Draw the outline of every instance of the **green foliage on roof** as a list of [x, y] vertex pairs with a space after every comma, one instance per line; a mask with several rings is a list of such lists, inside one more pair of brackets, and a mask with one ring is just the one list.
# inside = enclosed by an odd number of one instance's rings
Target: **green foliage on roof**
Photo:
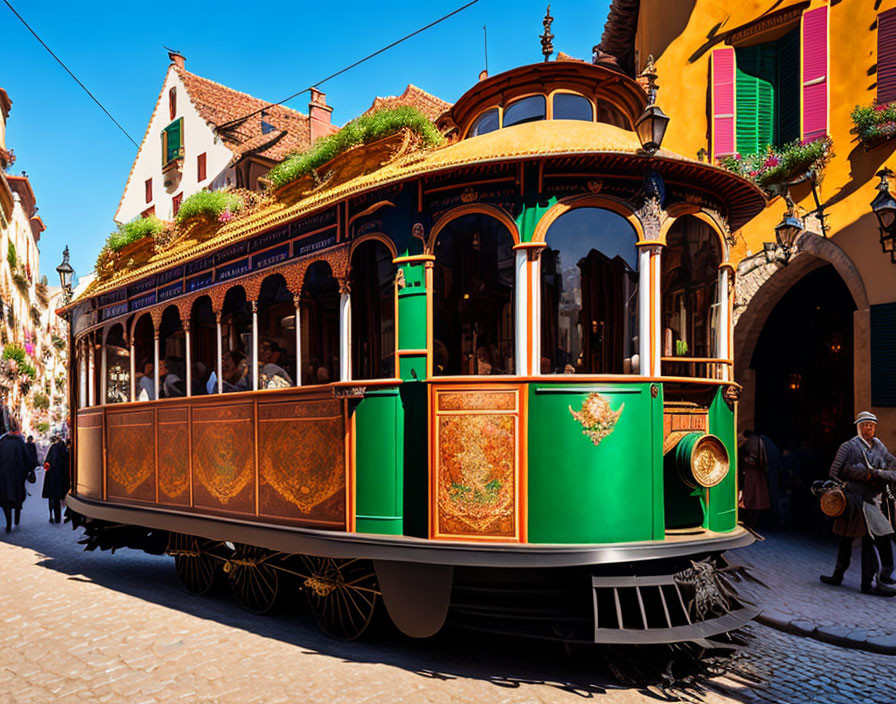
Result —
[[182, 204], [175, 218], [177, 223], [181, 223], [190, 218], [200, 216], [211, 216], [217, 219], [226, 212], [233, 214], [242, 210], [245, 205], [244, 199], [237, 194], [224, 190], [215, 190], [211, 191], [203, 190], [188, 197]]
[[134, 242], [146, 236], [154, 236], [162, 232], [165, 228], [165, 223], [156, 216], [152, 216], [137, 218], [126, 223], [119, 225], [118, 229], [110, 234], [105, 245], [112, 251], [117, 251]]
[[445, 139], [432, 122], [417, 109], [409, 106], [402, 106], [394, 109], [383, 109], [369, 115], [362, 116], [348, 123], [333, 135], [320, 139], [307, 151], [289, 156], [282, 162], [271, 169], [267, 176], [276, 189], [305, 176], [353, 146], [373, 142], [397, 133], [403, 129], [408, 129], [418, 134], [426, 146], [436, 146]]

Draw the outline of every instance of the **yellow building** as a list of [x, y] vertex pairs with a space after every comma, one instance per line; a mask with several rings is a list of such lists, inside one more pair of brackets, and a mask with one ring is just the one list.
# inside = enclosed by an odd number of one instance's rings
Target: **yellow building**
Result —
[[[896, 110], [870, 109], [896, 100], [896, 0], [872, 2], [825, 0], [613, 0], [599, 50], [615, 56], [623, 70], [635, 75], [654, 57], [661, 87], [657, 102], [671, 118], [662, 147], [699, 159], [719, 162], [739, 151], [741, 166], [752, 152], [763, 154], [746, 172], [773, 168], [782, 157], [768, 153], [765, 146], [789, 143], [830, 138], [832, 147], [822, 161], [765, 183], [770, 198], [765, 211], [734, 235], [733, 258], [738, 264], [735, 311], [735, 378], [743, 385], [739, 429], [757, 428], [785, 446], [807, 441], [827, 463], [835, 446], [853, 432], [852, 419], [859, 410], [872, 410], [880, 417], [879, 434], [890, 448], [896, 445], [896, 262], [882, 249], [879, 222], [870, 205], [880, 180], [875, 174], [886, 165], [896, 169]], [[784, 194], [788, 191], [797, 205], [794, 213], [801, 225], [793, 252], [775, 245], [777, 227], [788, 209]], [[858, 136], [852, 114], [856, 106], [867, 107], [866, 121], [887, 123]]]

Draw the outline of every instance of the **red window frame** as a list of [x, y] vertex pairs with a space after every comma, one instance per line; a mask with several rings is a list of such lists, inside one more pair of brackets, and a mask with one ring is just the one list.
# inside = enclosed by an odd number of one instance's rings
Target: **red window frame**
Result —
[[153, 200], [152, 185], [152, 178], [150, 178], [145, 181], [145, 202], [149, 203]]
[[183, 199], [183, 193], [175, 194], [172, 199], [172, 214], [176, 216], [182, 203]]
[[206, 153], [204, 152], [197, 156], [197, 181], [200, 182], [205, 180], [207, 176], [206, 161]]

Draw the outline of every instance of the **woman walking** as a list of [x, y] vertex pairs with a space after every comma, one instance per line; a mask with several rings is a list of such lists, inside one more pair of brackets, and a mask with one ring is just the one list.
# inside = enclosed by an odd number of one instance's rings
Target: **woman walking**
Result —
[[70, 485], [69, 462], [69, 453], [65, 445], [60, 438], [54, 436], [50, 447], [47, 453], [44, 464], [45, 474], [42, 496], [49, 501], [50, 522], [61, 523], [61, 501], [69, 491]]
[[2, 507], [6, 523], [6, 533], [11, 532], [13, 521], [13, 513], [15, 526], [19, 524], [22, 504], [26, 496], [25, 483], [28, 470], [28, 453], [23, 440], [18, 433], [18, 422], [10, 416], [8, 432], [0, 436], [0, 503]]

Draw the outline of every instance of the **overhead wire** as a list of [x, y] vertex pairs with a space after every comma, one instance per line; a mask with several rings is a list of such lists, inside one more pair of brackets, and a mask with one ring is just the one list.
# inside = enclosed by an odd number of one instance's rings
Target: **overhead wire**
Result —
[[433, 27], [479, 2], [479, 0], [471, 0], [453, 11], [368, 55], [344, 68], [337, 71], [310, 86], [295, 93], [281, 100], [264, 106], [243, 116], [233, 119], [218, 126], [217, 130], [224, 130], [268, 109], [275, 106], [280, 105], [304, 93], [309, 91], [375, 57], [380, 54], [429, 29]]
[[47, 51], [63, 68], [100, 108], [127, 138], [139, 149], [139, 145], [124, 128], [111, 114], [103, 105], [75, 75], [66, 65], [48, 46], [16, 10], [8, 0], [2, 0], [10, 10]]

